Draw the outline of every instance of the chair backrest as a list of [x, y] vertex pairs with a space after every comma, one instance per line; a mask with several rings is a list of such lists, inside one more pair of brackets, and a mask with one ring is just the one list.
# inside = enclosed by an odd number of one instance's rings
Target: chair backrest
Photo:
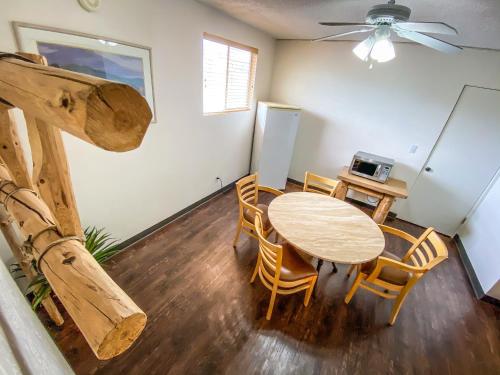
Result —
[[321, 194], [325, 195], [334, 196], [339, 181], [325, 177], [320, 176], [307, 171], [305, 174], [304, 187], [303, 192], [312, 192]]
[[425, 272], [431, 269], [444, 260], [448, 258], [448, 251], [446, 245], [433, 228], [428, 228], [411, 247], [402, 259], [403, 262], [407, 263], [411, 261], [414, 266], [421, 268]]
[[243, 201], [252, 205], [256, 205], [258, 202], [258, 174], [252, 174], [241, 179], [236, 183], [236, 187], [238, 199]]
[[[264, 237], [262, 220], [261, 216], [258, 212], [255, 217], [255, 226], [259, 242], [259, 255], [261, 259], [260, 267], [259, 271], [269, 283], [273, 284], [278, 282], [280, 276], [282, 263], [283, 249], [281, 245], [277, 245], [270, 242]], [[272, 289], [272, 286], [267, 285]]]

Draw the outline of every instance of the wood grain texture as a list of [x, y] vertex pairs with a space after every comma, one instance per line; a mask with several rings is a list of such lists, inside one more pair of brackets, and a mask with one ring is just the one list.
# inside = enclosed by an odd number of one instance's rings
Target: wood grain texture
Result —
[[[353, 281], [344, 277], [348, 266], [339, 265], [339, 273], [332, 275], [329, 267], [322, 267], [317, 284], [317, 295], [305, 309], [302, 295], [278, 296], [272, 321], [265, 320], [270, 291], [258, 282], [253, 286], [248, 283], [257, 261], [258, 242], [254, 239], [243, 235], [237, 250], [233, 250], [232, 243], [238, 219], [238, 203], [233, 189], [203, 205], [117, 255], [106, 265], [106, 269], [116, 282], [142, 307], [149, 317], [148, 324], [134, 346], [121, 356], [109, 361], [97, 361], [69, 317], [62, 330], [55, 327], [51, 329], [56, 341], [77, 374], [113, 375], [174, 374], [316, 374], [320, 375], [409, 374], [413, 375], [474, 374], [497, 374], [500, 367], [500, 310], [494, 306], [475, 299], [453, 241], [449, 238], [443, 237], [450, 251], [449, 259], [424, 277], [408, 297], [394, 327], [386, 326], [393, 303], [361, 290], [348, 306], [343, 300]], [[405, 241], [394, 238], [387, 238], [386, 249], [402, 257], [407, 249]], [[423, 229], [400, 220], [389, 220], [389, 224], [419, 237]], [[303, 190], [290, 184], [287, 189]], [[263, 193], [260, 199], [267, 203]]]
[[373, 220], [378, 224], [383, 224], [385, 221], [388, 215], [394, 201], [394, 197], [387, 195], [386, 195], [378, 202], [377, 206], [374, 211], [373, 216]]
[[[33, 189], [33, 186], [19, 138], [17, 126], [13, 112], [9, 110], [4, 111], [0, 110], [0, 158], [5, 161], [14, 180], [19, 187]], [[21, 250], [23, 242], [14, 227], [12, 220], [6, 211], [5, 206], [0, 208], [0, 228], [12, 252], [28, 281], [32, 281], [37, 274], [31, 266], [32, 257]], [[64, 321], [51, 296], [49, 294], [41, 303], [55, 324], [59, 326], [63, 324]], [[39, 287], [34, 288], [35, 292]]]
[[39, 65], [14, 58], [2, 58], [0, 62], [0, 99], [20, 108], [26, 113], [46, 122], [47, 124], [56, 126], [85, 141], [107, 150], [116, 151], [126, 151], [138, 148], [153, 116], [146, 101], [138, 92], [128, 85], [57, 68]]
[[[76, 235], [83, 236], [83, 231], [79, 216], [70, 176], [68, 163], [60, 129], [50, 125], [30, 115], [25, 116], [33, 164], [33, 168], [31, 180], [44, 201], [48, 206], [58, 222], [58, 228], [64, 236]], [[45, 57], [35, 54], [21, 53], [22, 56], [30, 59], [40, 65], [48, 65]]]
[[[265, 319], [270, 320], [273, 312], [275, 300], [278, 294], [288, 295], [306, 290], [304, 302], [304, 306], [308, 306], [317, 278], [318, 274], [308, 262], [286, 262], [287, 257], [293, 257], [295, 253], [293, 249], [284, 253], [284, 245], [277, 245], [268, 241], [264, 234], [261, 215], [256, 213], [255, 222], [255, 227], [259, 242], [259, 254], [255, 269], [250, 282], [253, 283], [258, 274], [263, 285], [267, 287], [271, 292], [271, 296], [268, 311]], [[283, 278], [283, 270], [282, 265], [288, 264], [294, 266], [286, 268], [287, 278]], [[301, 259], [299, 255], [296, 256]]]
[[276, 231], [287, 241], [311, 256], [335, 263], [354, 264], [366, 262], [374, 259], [381, 254], [384, 248], [385, 242], [382, 232], [373, 220], [359, 209], [346, 202], [327, 196], [305, 192], [295, 192], [282, 195], [271, 202], [268, 213], [271, 222]]
[[62, 137], [61, 130], [53, 126], [47, 124], [27, 114], [26, 119], [26, 123], [32, 155], [33, 165], [32, 179], [34, 185], [40, 194], [42, 198], [56, 218], [59, 229], [64, 236], [68, 236], [72, 235], [83, 236], [83, 231], [72, 186], [68, 162]]
[[[251, 212], [263, 214], [263, 210], [257, 207], [259, 200], [259, 192], [266, 192], [278, 196], [283, 194], [283, 192], [273, 188], [265, 186], [259, 186], [258, 182], [259, 182], [258, 174], [253, 174], [242, 178], [235, 183], [239, 204], [239, 215], [237, 228], [233, 244], [234, 249], [237, 246], [241, 232], [257, 239], [258, 238], [255, 232], [255, 223], [247, 219], [244, 214], [245, 210], [250, 210]], [[264, 236], [267, 238], [274, 229], [271, 226], [264, 229]]]
[[338, 175], [338, 179], [339, 179], [350, 184], [357, 185], [367, 189], [373, 190], [382, 194], [389, 195], [398, 198], [407, 198], [408, 196], [407, 186], [405, 181], [400, 180], [392, 178], [389, 178], [386, 183], [379, 183], [359, 176], [353, 175], [348, 172], [349, 167], [344, 167]]
[[[0, 204], [0, 229], [6, 241], [28, 282], [33, 281], [37, 275], [37, 273], [31, 265], [31, 256], [23, 251], [23, 241], [18, 232], [14, 227], [13, 221], [8, 214], [4, 206]], [[60, 326], [65, 322], [51, 295], [47, 295], [42, 301], [41, 303], [49, 316], [56, 326]], [[34, 286], [33, 291], [37, 292], [40, 288], [40, 286]]]
[[54, 227], [55, 220], [47, 205], [34, 192], [24, 189], [20, 189], [13, 183], [9, 171], [2, 162], [0, 166], [0, 201], [18, 224], [21, 232], [25, 238], [33, 237], [31, 250], [40, 270], [46, 277], [54, 292], [78, 326], [97, 357], [101, 359], [108, 359], [120, 354], [130, 347], [143, 330], [147, 319], [143, 312], [103, 270], [79, 240], [72, 238], [62, 242], [63, 236], [50, 228]]
[[322, 194], [331, 196], [335, 196], [336, 189], [339, 183], [339, 181], [326, 177], [318, 175], [308, 171], [306, 171], [305, 174], [303, 192], [310, 192]]
[[28, 172], [26, 162], [20, 140], [18, 135], [17, 126], [12, 110], [0, 110], [0, 156], [4, 162], [8, 165], [11, 175], [18, 186], [32, 189], [33, 187], [30, 176]]

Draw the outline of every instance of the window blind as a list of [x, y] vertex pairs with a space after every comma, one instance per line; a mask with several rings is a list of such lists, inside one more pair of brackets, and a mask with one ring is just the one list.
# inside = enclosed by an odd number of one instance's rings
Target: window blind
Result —
[[208, 34], [204, 34], [203, 47], [203, 109], [204, 113], [211, 113], [249, 109], [250, 103], [253, 93], [256, 64], [257, 50], [253, 48], [215, 36]]

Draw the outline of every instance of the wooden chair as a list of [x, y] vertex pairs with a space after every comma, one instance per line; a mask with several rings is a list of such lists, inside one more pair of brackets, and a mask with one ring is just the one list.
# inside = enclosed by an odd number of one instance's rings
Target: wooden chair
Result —
[[[317, 193], [334, 197], [336, 192], [336, 189], [340, 181], [317, 175], [308, 171], [306, 171], [305, 175], [303, 191]], [[323, 260], [319, 259], [317, 269], [319, 271], [323, 263]], [[332, 272], [337, 273], [337, 268], [335, 263], [331, 262], [333, 268]]]
[[250, 282], [253, 283], [258, 274], [265, 287], [272, 291], [271, 297], [266, 317], [267, 321], [271, 319], [274, 305], [277, 294], [292, 294], [306, 289], [304, 302], [304, 306], [308, 306], [312, 292], [318, 276], [317, 272], [312, 265], [301, 258], [292, 245], [286, 243], [279, 245], [271, 243], [266, 239], [263, 227], [263, 220], [261, 214], [257, 213], [255, 219], [255, 225], [256, 231], [259, 241], [259, 251], [256, 266]]
[[254, 223], [256, 214], [259, 213], [262, 215], [264, 237], [265, 235], [266, 239], [273, 230], [267, 214], [268, 206], [264, 204], [258, 203], [258, 199], [259, 191], [267, 192], [278, 196], [284, 193], [274, 188], [258, 185], [258, 174], [253, 174], [240, 179], [236, 184], [236, 188], [239, 204], [239, 214], [237, 230], [233, 243], [233, 247], [236, 248], [240, 235], [241, 231], [257, 239]]
[[312, 192], [321, 194], [325, 195], [334, 196], [336, 191], [337, 186], [339, 183], [339, 181], [325, 177], [320, 176], [312, 173], [308, 171], [306, 171], [305, 175], [303, 192]]
[[428, 228], [418, 239], [403, 231], [383, 225], [379, 225], [382, 231], [401, 238], [411, 243], [411, 247], [402, 259], [397, 256], [385, 250], [380, 257], [374, 261], [357, 266], [357, 276], [350, 290], [344, 299], [347, 305], [359, 287], [366, 289], [382, 297], [396, 300], [391, 313], [389, 324], [394, 324], [401, 307], [410, 290], [424, 274], [443, 261], [448, 258], [448, 251], [445, 244], [433, 228]]

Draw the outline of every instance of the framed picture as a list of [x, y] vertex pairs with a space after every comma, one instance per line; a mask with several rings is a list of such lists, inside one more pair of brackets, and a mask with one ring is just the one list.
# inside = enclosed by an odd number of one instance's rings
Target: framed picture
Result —
[[19, 51], [43, 55], [47, 60], [49, 65], [102, 78], [125, 83], [135, 88], [147, 101], [153, 113], [152, 122], [156, 122], [156, 117], [153, 87], [151, 60], [151, 48], [87, 34], [17, 22], [12, 22]]

